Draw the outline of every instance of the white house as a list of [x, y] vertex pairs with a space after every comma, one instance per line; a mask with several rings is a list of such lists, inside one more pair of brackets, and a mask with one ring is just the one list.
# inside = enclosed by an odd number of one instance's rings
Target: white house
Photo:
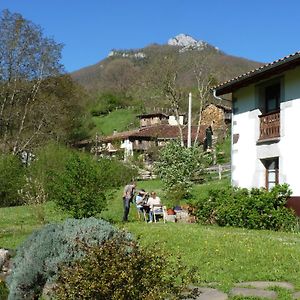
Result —
[[254, 187], [264, 187], [268, 189], [279, 183], [288, 183], [293, 191], [289, 204], [299, 215], [300, 211], [300, 104], [300, 51], [246, 73], [219, 85], [214, 88], [214, 95], [217, 97], [225, 94], [232, 93], [233, 104], [232, 129], [232, 149], [231, 153], [232, 173], [232, 185], [249, 188]]

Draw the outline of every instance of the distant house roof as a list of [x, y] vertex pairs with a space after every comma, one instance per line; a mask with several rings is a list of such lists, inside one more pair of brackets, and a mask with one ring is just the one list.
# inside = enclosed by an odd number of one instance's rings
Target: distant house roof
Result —
[[[113, 135], [102, 138], [102, 142], [110, 142], [118, 140], [129, 139], [159, 139], [157, 140], [175, 139], [180, 137], [179, 129], [178, 126], [173, 126], [165, 124], [156, 125], [130, 131], [117, 133]], [[208, 126], [200, 126], [200, 132], [198, 137], [199, 143], [203, 143], [205, 136], [205, 130]], [[197, 133], [197, 126], [192, 126], [191, 131], [191, 139], [194, 141]], [[187, 125], [183, 129], [183, 136], [185, 141], [187, 140], [188, 132]]]
[[169, 115], [162, 113], [148, 113], [150, 114], [145, 114], [137, 115], [138, 118], [146, 118], [161, 117], [168, 118], [169, 116]]
[[113, 135], [107, 136], [101, 136], [101, 141], [106, 142], [111, 142], [111, 141], [127, 139], [128, 138], [134, 134], [139, 132], [140, 130], [138, 129], [136, 130], [135, 130], [120, 132], [114, 133]]
[[77, 148], [81, 148], [85, 147], [90, 146], [93, 144], [93, 141], [89, 139], [87, 139], [83, 140], [77, 141], [72, 144], [73, 147]]
[[230, 93], [240, 88], [256, 82], [267, 78], [271, 76], [279, 74], [285, 71], [300, 65], [300, 52], [296, 52], [293, 54], [291, 54], [282, 58], [267, 64], [236, 77], [221, 84], [211, 89], [216, 91], [217, 96], [225, 94]]

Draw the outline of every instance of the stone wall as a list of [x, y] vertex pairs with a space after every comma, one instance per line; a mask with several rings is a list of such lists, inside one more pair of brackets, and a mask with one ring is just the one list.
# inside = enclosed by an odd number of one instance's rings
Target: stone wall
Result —
[[205, 126], [211, 126], [212, 128], [214, 137], [218, 139], [223, 138], [225, 137], [227, 130], [227, 126], [225, 122], [225, 115], [224, 111], [220, 108], [219, 108], [212, 104], [210, 104], [203, 110], [201, 124]]

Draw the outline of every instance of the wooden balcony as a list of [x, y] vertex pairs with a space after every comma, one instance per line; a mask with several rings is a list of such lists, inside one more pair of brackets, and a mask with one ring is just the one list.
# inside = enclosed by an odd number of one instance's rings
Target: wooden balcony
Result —
[[259, 141], [262, 141], [271, 139], [275, 139], [280, 137], [280, 111], [276, 111], [270, 113], [264, 114], [259, 116], [260, 120], [260, 134]]

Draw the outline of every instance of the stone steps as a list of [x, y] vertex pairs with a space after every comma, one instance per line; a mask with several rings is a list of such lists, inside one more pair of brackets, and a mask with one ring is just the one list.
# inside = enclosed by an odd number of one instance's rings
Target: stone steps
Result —
[[294, 285], [288, 282], [259, 281], [250, 281], [248, 282], [243, 282], [235, 284], [233, 288], [227, 294], [217, 289], [208, 287], [199, 287], [189, 286], [189, 292], [184, 293], [184, 300], [192, 300], [190, 299], [199, 300], [226, 300], [236, 296], [241, 297], [254, 297], [257, 299], [277, 299], [278, 297], [277, 292], [270, 289], [276, 287], [277, 287], [289, 290], [292, 294], [292, 299], [300, 299], [300, 291], [295, 291]]

